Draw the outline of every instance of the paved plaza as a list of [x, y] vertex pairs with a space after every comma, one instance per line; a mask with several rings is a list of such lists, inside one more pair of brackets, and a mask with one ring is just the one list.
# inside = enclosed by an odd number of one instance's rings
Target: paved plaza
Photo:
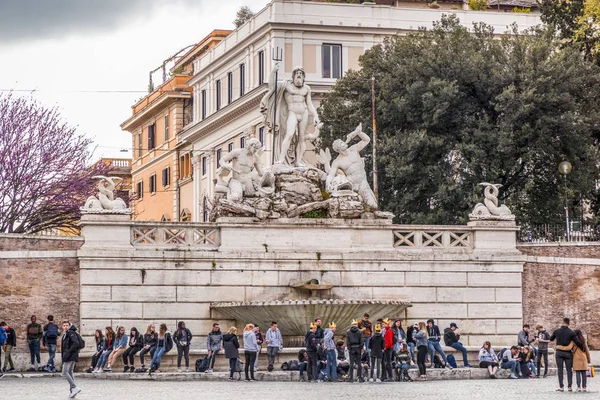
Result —
[[[87, 399], [163, 400], [171, 397], [180, 400], [207, 398], [216, 399], [230, 399], [251, 398], [256, 400], [281, 399], [322, 398], [327, 399], [351, 399], [362, 393], [368, 393], [368, 399], [395, 394], [399, 396], [406, 394], [412, 398], [447, 399], [479, 399], [510, 400], [520, 398], [547, 400], [569, 397], [576, 395], [588, 398], [598, 398], [599, 394], [595, 380], [590, 381], [591, 393], [555, 393], [557, 382], [555, 377], [545, 379], [511, 381], [503, 379], [499, 380], [464, 380], [382, 384], [368, 383], [357, 384], [337, 383], [261, 382], [181, 381], [132, 381], [93, 379], [78, 379], [78, 383], [83, 391], [77, 396], [78, 400]], [[60, 378], [37, 378], [35, 379], [4, 379], [0, 381], [0, 390], [2, 398], [23, 400], [56, 399], [67, 398], [68, 384]]]

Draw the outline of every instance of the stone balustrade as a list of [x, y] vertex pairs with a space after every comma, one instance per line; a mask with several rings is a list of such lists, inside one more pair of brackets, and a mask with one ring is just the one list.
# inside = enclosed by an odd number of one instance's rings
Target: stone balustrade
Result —
[[201, 249], [205, 249], [218, 248], [220, 244], [220, 229], [214, 224], [179, 223], [143, 222], [131, 226], [131, 244], [135, 247], [151, 246], [154, 247], [171, 247], [186, 246]]
[[445, 249], [456, 248], [464, 248], [473, 249], [473, 235], [472, 228], [465, 226], [430, 226], [421, 228], [417, 227], [414, 228], [409, 226], [403, 227], [398, 226], [404, 229], [393, 229], [393, 248], [441, 248]]

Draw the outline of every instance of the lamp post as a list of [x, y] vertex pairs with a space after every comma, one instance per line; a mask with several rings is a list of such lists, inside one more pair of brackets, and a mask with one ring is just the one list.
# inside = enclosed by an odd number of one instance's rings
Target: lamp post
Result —
[[564, 178], [565, 200], [565, 207], [564, 205], [565, 214], [566, 230], [567, 242], [570, 242], [570, 229], [568, 209], [567, 181], [567, 175], [572, 172], [572, 167], [571, 163], [567, 161], [562, 161], [558, 166], [558, 171]]

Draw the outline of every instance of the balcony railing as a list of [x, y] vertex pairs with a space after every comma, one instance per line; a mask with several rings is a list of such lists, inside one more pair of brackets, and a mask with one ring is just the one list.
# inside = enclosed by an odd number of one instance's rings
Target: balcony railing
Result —
[[429, 227], [429, 229], [419, 230], [421, 229], [401, 229], [393, 230], [393, 248], [443, 248], [447, 249], [458, 248], [462, 248], [473, 249], [473, 235], [471, 230], [451, 227], [444, 228], [442, 227]]
[[600, 241], [600, 225], [583, 224], [579, 221], [572, 221], [570, 225], [570, 231], [568, 236], [565, 224], [558, 225], [554, 224], [535, 225], [529, 226], [522, 226], [517, 237], [517, 242], [528, 243], [545, 243], [568, 242], [595, 242]]
[[131, 244], [135, 247], [188, 247], [200, 249], [217, 249], [220, 245], [220, 228], [207, 224], [175, 223], [159, 223], [146, 222], [139, 223], [131, 227]]

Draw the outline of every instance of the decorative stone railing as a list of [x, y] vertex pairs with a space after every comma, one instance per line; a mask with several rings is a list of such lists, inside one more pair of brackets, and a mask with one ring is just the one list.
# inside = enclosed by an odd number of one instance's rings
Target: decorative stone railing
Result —
[[433, 226], [426, 229], [393, 229], [393, 247], [396, 248], [462, 248], [473, 249], [473, 231], [467, 227], [443, 227]]
[[209, 224], [181, 223], [159, 223], [145, 222], [143, 223], [137, 223], [131, 227], [131, 244], [135, 247], [189, 247], [203, 249], [217, 249], [220, 245], [220, 228]]

